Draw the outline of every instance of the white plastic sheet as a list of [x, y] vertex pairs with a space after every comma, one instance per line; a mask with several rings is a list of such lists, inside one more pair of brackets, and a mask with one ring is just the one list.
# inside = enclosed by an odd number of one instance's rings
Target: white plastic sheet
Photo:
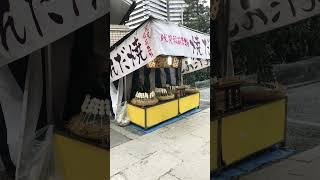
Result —
[[42, 60], [40, 50], [30, 55], [30, 58], [26, 77], [25, 88], [23, 98], [22, 111], [20, 124], [22, 125], [22, 128], [17, 130], [19, 137], [17, 141], [18, 143], [18, 147], [19, 151], [18, 156], [18, 160], [16, 166], [17, 166], [16, 179], [21, 180], [23, 179], [25, 175], [22, 172], [25, 167], [31, 167], [34, 165], [30, 159], [32, 157], [31, 154], [34, 148], [31, 141], [35, 135], [36, 131], [37, 124], [39, 119], [41, 106], [43, 97], [43, 79]]
[[19, 137], [18, 130], [23, 128], [21, 121], [21, 113], [23, 97], [23, 93], [19, 86], [15, 80], [8, 66], [4, 66], [0, 68], [0, 102], [2, 106], [5, 120], [6, 123], [8, 140], [9, 148], [12, 160], [16, 165], [18, 153], [18, 146], [17, 141]]

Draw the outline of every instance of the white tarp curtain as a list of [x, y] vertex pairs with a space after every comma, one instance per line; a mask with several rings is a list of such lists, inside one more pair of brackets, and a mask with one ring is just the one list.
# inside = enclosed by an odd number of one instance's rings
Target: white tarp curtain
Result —
[[[35, 166], [34, 162], [35, 154], [38, 153], [33, 153], [35, 150], [35, 144], [33, 143], [36, 132], [37, 125], [40, 115], [40, 111], [42, 103], [42, 99], [45, 98], [43, 93], [43, 89], [45, 85], [43, 83], [43, 71], [41, 51], [39, 50], [30, 55], [30, 59], [28, 63], [28, 67], [26, 77], [23, 99], [20, 123], [22, 126], [22, 128], [15, 131], [19, 134], [19, 138], [17, 139], [19, 152], [18, 153], [18, 157], [16, 165], [17, 169], [16, 176], [16, 180], [30, 180], [33, 178], [30, 176], [31, 170]], [[36, 177], [32, 177], [35, 179], [37, 179]]]
[[0, 3], [0, 67], [26, 55], [59, 39], [66, 35], [106, 14], [109, 10], [109, 1], [105, 0], [73, 0], [39, 1], [1, 0]]
[[248, 37], [262, 33], [283, 26], [288, 25], [307, 18], [311, 17], [320, 13], [320, 2], [317, 0], [231, 0], [230, 3], [230, 21], [229, 28], [230, 40], [233, 41]]
[[155, 19], [151, 18], [147, 21], [124, 41], [111, 51], [110, 55], [111, 63], [112, 61], [110, 76], [111, 82], [115, 81], [123, 77], [144, 66], [148, 63], [153, 60], [159, 55], [167, 55], [203, 59], [210, 59], [210, 36], [207, 34], [200, 33], [173, 23]]
[[[12, 160], [16, 164], [17, 162], [19, 150], [18, 148], [19, 130], [23, 129], [23, 126], [21, 122], [21, 114], [23, 98], [23, 92], [16, 81], [10, 70], [8, 66], [0, 67], [0, 102], [3, 109], [4, 116], [6, 124], [7, 130], [7, 135], [9, 148]], [[0, 162], [1, 165], [1, 159]]]
[[[43, 95], [43, 77], [42, 60], [40, 51], [36, 51], [30, 55], [26, 77], [25, 85], [25, 89], [22, 91], [7, 65], [0, 68], [0, 102], [2, 106], [6, 123], [8, 136], [8, 143], [10, 150], [11, 157], [17, 168], [16, 176], [16, 180], [37, 180], [36, 175], [37, 173], [40, 177], [41, 172], [36, 170], [41, 167], [41, 162], [37, 159], [42, 159], [48, 155], [46, 151], [51, 142], [50, 136], [52, 131], [48, 130], [46, 139], [41, 143], [35, 141], [37, 124], [40, 115], [40, 111]], [[38, 146], [37, 150], [34, 146]]]

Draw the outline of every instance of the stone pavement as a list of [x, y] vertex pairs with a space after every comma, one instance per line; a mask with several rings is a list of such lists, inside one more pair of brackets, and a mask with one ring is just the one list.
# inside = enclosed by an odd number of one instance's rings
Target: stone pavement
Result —
[[310, 150], [300, 153], [291, 157], [287, 159], [271, 165], [238, 179], [242, 180], [320, 180], [320, 145]]
[[132, 140], [112, 148], [110, 152], [111, 180], [209, 180], [210, 178], [210, 122], [210, 109], [207, 109], [200, 112], [146, 135], [138, 137]]

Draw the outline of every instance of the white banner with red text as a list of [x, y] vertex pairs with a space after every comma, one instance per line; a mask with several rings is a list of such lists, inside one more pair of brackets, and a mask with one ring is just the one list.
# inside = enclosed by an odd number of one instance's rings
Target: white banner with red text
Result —
[[[156, 58], [157, 56], [162, 55], [184, 57], [195, 59], [210, 59], [210, 35], [194, 31], [185, 27], [179, 26], [176, 24], [151, 18], [145, 23], [114, 49], [110, 52], [111, 67], [110, 78], [112, 82], [117, 80], [129, 74], [145, 65]], [[194, 66], [200, 69], [202, 66]]]

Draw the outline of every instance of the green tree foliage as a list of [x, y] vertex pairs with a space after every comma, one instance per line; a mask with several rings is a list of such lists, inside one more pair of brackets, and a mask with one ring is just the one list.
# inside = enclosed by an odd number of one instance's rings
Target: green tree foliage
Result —
[[204, 6], [207, 2], [207, 0], [185, 0], [187, 6], [184, 12], [184, 26], [206, 33], [210, 33], [210, 19], [209, 14], [210, 16], [210, 10], [208, 6]]
[[[184, 23], [183, 25], [192, 29], [200, 31], [206, 33], [210, 34], [210, 8], [204, 5], [208, 2], [205, 0], [185, 0], [187, 6], [184, 12]], [[193, 84], [197, 81], [201, 81], [206, 80], [210, 78], [210, 68], [206, 68], [195, 72], [184, 75], [184, 79], [186, 84]]]
[[240, 74], [249, 74], [257, 72], [259, 68], [258, 66], [262, 64], [270, 64], [289, 63], [297, 61], [307, 57], [320, 55], [320, 16], [315, 16], [315, 17], [301, 21], [297, 23], [277, 29], [252, 37], [241, 40], [233, 43], [232, 45], [233, 55], [235, 66], [235, 71]]

